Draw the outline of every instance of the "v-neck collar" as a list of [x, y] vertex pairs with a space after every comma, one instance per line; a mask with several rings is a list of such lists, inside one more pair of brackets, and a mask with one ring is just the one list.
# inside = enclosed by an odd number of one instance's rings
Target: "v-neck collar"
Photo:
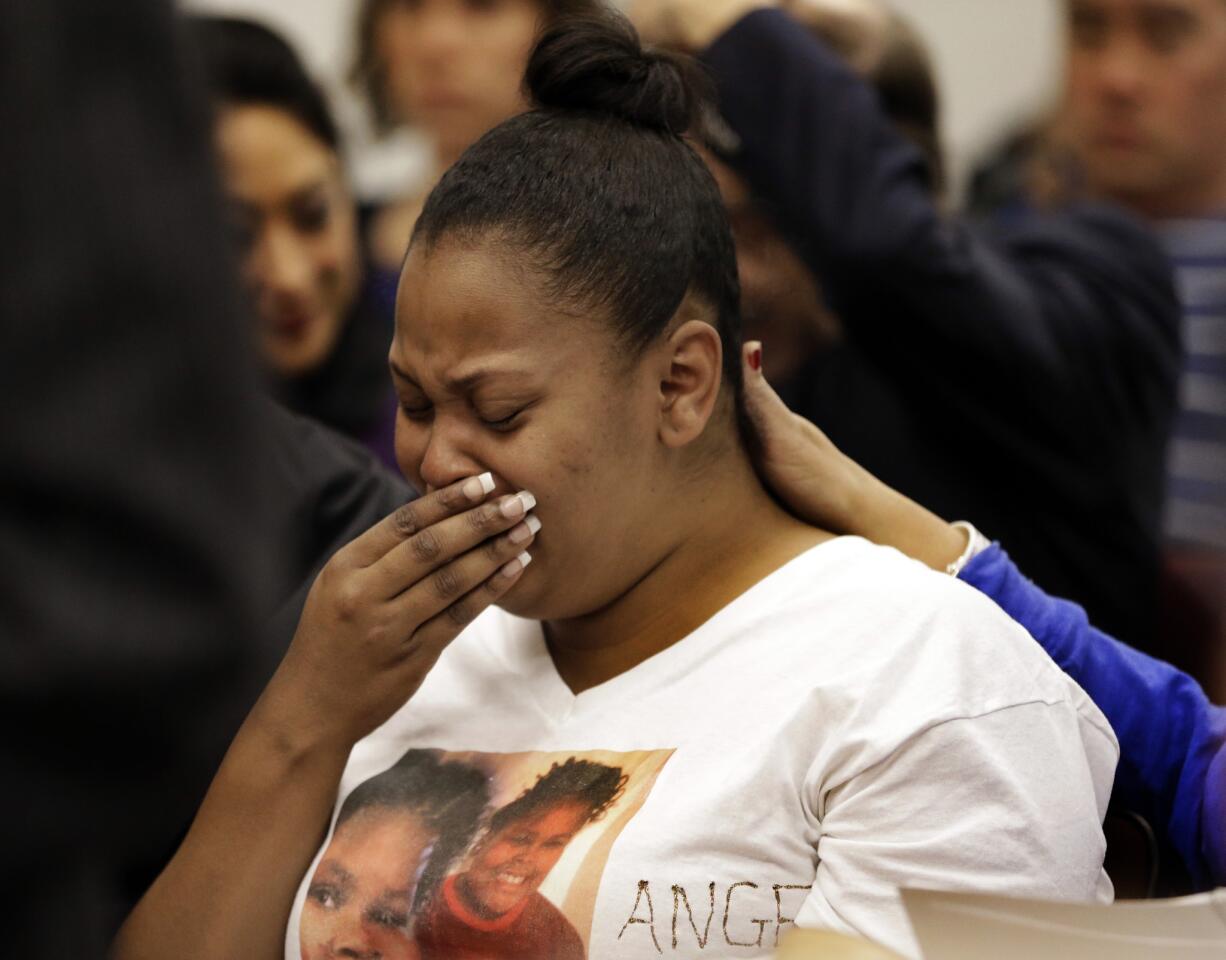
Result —
[[[786, 575], [796, 568], [837, 561], [838, 553], [853, 543], [866, 544], [860, 538], [843, 536], [824, 541], [795, 556], [732, 600], [691, 632], [669, 646], [610, 679], [576, 694], [563, 680], [549, 652], [542, 623], [517, 618], [513, 635], [518, 657], [531, 680], [528, 685], [529, 693], [549, 724], [555, 729], [564, 725], [579, 713], [600, 708], [641, 684], [644, 677], [658, 677], [663, 680], [679, 675], [686, 664], [701, 654], [710, 637], [722, 635], [726, 628], [739, 620], [758, 619], [776, 606], [774, 594], [791, 590], [792, 577]], [[832, 549], [836, 543], [844, 546]]]

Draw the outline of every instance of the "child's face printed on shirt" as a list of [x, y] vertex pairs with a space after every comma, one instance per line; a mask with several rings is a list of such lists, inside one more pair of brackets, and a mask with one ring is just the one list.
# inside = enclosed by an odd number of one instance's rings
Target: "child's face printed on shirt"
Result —
[[457, 878], [457, 887], [470, 909], [479, 915], [492, 919], [506, 914], [538, 889], [575, 835], [586, 823], [590, 810], [584, 803], [569, 802], [555, 805], [537, 814], [514, 821], [483, 840], [475, 851], [468, 869]]
[[497, 481], [495, 496], [527, 489], [536, 497], [542, 529], [531, 547], [533, 564], [499, 605], [510, 612], [541, 621], [577, 617], [602, 608], [643, 578], [671, 546], [666, 509], [658, 506], [672, 488], [669, 456], [660, 440], [661, 384], [648, 353], [629, 355], [605, 319], [551, 302], [545, 295], [546, 279], [519, 261], [505, 243], [462, 243], [445, 238], [425, 251], [417, 244], [408, 255], [398, 291], [396, 332], [389, 358], [400, 406], [396, 427], [396, 457], [406, 477], [423, 493], [489, 470]]
[[436, 838], [412, 812], [376, 807], [359, 811], [338, 828], [312, 878], [303, 908], [300, 932], [302, 960], [329, 960], [333, 958], [378, 956], [386, 960], [418, 960], [419, 954], [412, 938], [412, 910], [416, 880], [423, 857]]

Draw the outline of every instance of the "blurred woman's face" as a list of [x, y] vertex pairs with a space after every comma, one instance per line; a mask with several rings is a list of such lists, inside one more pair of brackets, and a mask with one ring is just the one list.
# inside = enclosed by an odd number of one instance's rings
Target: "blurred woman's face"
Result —
[[470, 865], [457, 880], [457, 887], [468, 906], [480, 915], [489, 918], [502, 916], [537, 891], [575, 835], [586, 824], [590, 809], [582, 802], [564, 802], [536, 814], [514, 821], [483, 840], [475, 851]]
[[535, 0], [401, 0], [389, 6], [376, 25], [376, 56], [383, 66], [387, 100], [396, 119], [413, 123], [433, 136], [445, 157], [454, 158], [482, 134], [527, 107], [520, 90], [523, 72], [540, 24], [541, 8]]
[[337, 155], [289, 113], [271, 106], [245, 105], [224, 108], [216, 124], [224, 185], [241, 240], [243, 277], [256, 305], [261, 352], [268, 367], [285, 378], [299, 377], [317, 368], [331, 355], [358, 292], [361, 272], [355, 210]]
[[602, 608], [643, 578], [659, 558], [664, 525], [656, 507], [669, 490], [659, 433], [660, 381], [642, 355], [629, 361], [605, 322], [567, 312], [542, 297], [537, 273], [512, 261], [514, 254], [496, 243], [461, 246], [445, 239], [426, 256], [420, 243], [410, 250], [398, 291], [396, 331], [389, 360], [400, 405], [396, 430], [396, 457], [407, 478], [422, 491], [437, 489], [464, 477], [492, 471], [500, 494], [526, 489], [535, 495], [543, 528], [532, 547], [533, 564], [499, 605], [516, 614], [546, 620], [578, 616]]
[[418, 960], [419, 954], [413, 940], [412, 910], [419, 867], [435, 837], [412, 812], [375, 807], [359, 811], [338, 828], [310, 882], [300, 922], [301, 960], [330, 960], [348, 957], [379, 957], [383, 960]]

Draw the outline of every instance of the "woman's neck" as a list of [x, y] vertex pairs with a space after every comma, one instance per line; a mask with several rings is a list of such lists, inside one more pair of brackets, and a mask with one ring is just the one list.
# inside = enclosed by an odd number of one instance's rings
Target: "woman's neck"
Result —
[[589, 615], [545, 623], [546, 642], [560, 676], [575, 693], [594, 687], [626, 671], [684, 638], [755, 584], [812, 547], [831, 538], [831, 534], [800, 522], [782, 509], [767, 495], [748, 463], [738, 456], [723, 476], [713, 481], [709, 474], [703, 478], [700, 498], [691, 498], [682, 519], [683, 535], [640, 580], [607, 606]]

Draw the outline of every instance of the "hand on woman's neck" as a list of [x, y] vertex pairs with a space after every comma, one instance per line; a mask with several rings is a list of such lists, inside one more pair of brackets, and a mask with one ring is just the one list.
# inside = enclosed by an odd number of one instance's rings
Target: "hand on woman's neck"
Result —
[[586, 616], [544, 624], [548, 646], [561, 677], [576, 694], [613, 678], [684, 638], [755, 584], [812, 547], [831, 538], [831, 534], [797, 520], [781, 508], [763, 488], [745, 457], [738, 452], [679, 490], [670, 518], [679, 532], [674, 544], [642, 578], [607, 606]]

